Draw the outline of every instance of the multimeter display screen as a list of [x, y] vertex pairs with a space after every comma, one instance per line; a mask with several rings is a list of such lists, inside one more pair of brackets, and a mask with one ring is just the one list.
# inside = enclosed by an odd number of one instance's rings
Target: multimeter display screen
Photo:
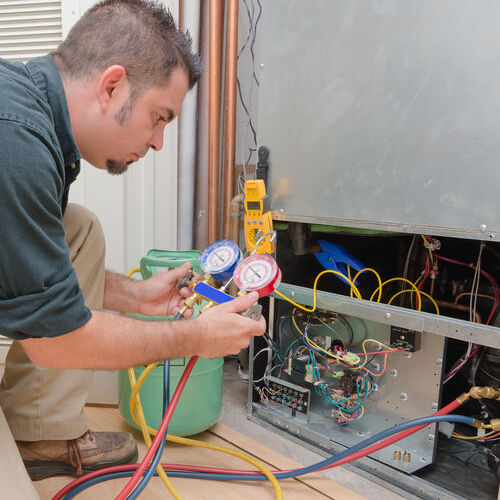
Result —
[[247, 210], [260, 210], [261, 208], [261, 203], [258, 201], [248, 201], [247, 204]]

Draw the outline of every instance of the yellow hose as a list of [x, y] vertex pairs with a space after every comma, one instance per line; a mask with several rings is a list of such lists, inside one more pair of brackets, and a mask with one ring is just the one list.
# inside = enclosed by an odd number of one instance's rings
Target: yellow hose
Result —
[[[156, 470], [160, 478], [172, 496], [176, 500], [183, 500], [183, 498], [175, 488], [173, 484], [165, 472], [162, 466], [159, 464]], [[147, 426], [143, 411], [138, 412], [139, 425], [141, 429], [144, 440], [149, 450], [152, 443], [151, 439], [146, 427]], [[142, 379], [141, 384], [142, 386], [143, 381], [156, 366], [159, 363], [153, 363], [148, 366], [141, 375]], [[128, 374], [131, 386], [132, 387], [136, 384], [134, 368], [128, 368]], [[140, 268], [134, 268], [127, 273], [127, 277], [131, 277], [135, 273], [140, 272]], [[130, 413], [133, 414], [133, 400], [131, 395], [130, 404]], [[140, 401], [138, 393], [134, 397], [139, 405]]]
[[[149, 364], [136, 381], [134, 368], [129, 368], [128, 372], [131, 388], [131, 393], [129, 401], [129, 408], [130, 414], [135, 423], [140, 427], [145, 442], [148, 448], [151, 446], [151, 435], [156, 435], [156, 430], [147, 425], [139, 393], [141, 387], [148, 376], [156, 368], [158, 362]], [[179, 437], [167, 434], [167, 440], [171, 442], [214, 450], [235, 456], [249, 463], [262, 472], [269, 480], [273, 486], [276, 494], [276, 500], [282, 500], [283, 497], [281, 488], [277, 480], [270, 470], [253, 458], [240, 452], [216, 445], [195, 440]], [[166, 474], [160, 463], [157, 468], [157, 472], [170, 493], [177, 500], [183, 500], [181, 495], [177, 491]], [[127, 274], [128, 278], [137, 272], [140, 272], [140, 268], [133, 268]]]
[[[276, 493], [276, 500], [282, 500], [282, 491], [280, 486], [274, 475], [263, 465], [256, 460], [240, 452], [216, 445], [195, 440], [175, 436], [167, 434], [168, 441], [191, 446], [195, 446], [214, 450], [235, 456], [251, 464], [263, 473], [269, 480], [272, 484]], [[145, 421], [142, 405], [139, 394], [140, 389], [147, 377], [154, 369], [158, 363], [152, 363], [146, 367], [144, 371], [134, 384], [130, 372], [134, 370], [129, 368], [129, 378], [131, 378], [131, 386], [132, 388], [129, 403], [130, 413], [135, 423], [141, 427], [142, 433], [148, 435], [148, 440], [150, 441], [149, 435], [156, 435], [157, 430], [147, 425]], [[135, 373], [133, 373], [133, 379], [135, 379]], [[144, 427], [141, 423], [144, 422]]]

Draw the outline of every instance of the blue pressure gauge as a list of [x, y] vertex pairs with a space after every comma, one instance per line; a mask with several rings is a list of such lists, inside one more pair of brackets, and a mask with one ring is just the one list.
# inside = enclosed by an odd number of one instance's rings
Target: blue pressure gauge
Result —
[[231, 240], [223, 239], [215, 242], [208, 246], [204, 251], [200, 259], [200, 264], [204, 272], [209, 274], [213, 277], [215, 281], [224, 281], [232, 277], [233, 272], [235, 268], [242, 256], [241, 251], [236, 243]]

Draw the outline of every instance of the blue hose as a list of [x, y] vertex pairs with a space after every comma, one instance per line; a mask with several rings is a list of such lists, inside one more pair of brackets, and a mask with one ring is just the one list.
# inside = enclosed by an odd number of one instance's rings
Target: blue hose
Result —
[[[278, 480], [285, 479], [302, 475], [324, 468], [337, 462], [361, 450], [402, 431], [415, 427], [446, 421], [447, 422], [460, 423], [472, 425], [474, 421], [472, 417], [457, 415], [435, 415], [433, 416], [423, 417], [400, 424], [380, 432], [371, 437], [364, 440], [352, 447], [340, 453], [309, 466], [293, 471], [276, 473], [275, 476]], [[242, 474], [210, 473], [183, 471], [166, 470], [167, 474], [171, 477], [191, 478], [198, 479], [229, 480], [256, 481], [268, 480], [263, 474], [248, 475]], [[129, 477], [133, 475], [133, 471], [126, 471], [108, 474], [95, 478], [89, 480], [79, 485], [65, 496], [63, 500], [68, 500], [88, 487], [103, 481], [110, 479], [125, 477]]]
[[[142, 492], [149, 482], [156, 470], [161, 458], [166, 443], [167, 429], [163, 438], [152, 460], [150, 465], [137, 485], [127, 498], [127, 500], [135, 500]], [[170, 399], [169, 389], [170, 383], [170, 361], [165, 361], [163, 365], [163, 415], [166, 413]]]

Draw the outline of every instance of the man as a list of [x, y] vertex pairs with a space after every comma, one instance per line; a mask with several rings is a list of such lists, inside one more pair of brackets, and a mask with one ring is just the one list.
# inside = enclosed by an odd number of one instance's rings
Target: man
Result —
[[83, 207], [67, 203], [69, 187], [79, 172], [81, 158], [115, 175], [124, 172], [128, 165], [143, 157], [149, 149], [162, 149], [164, 127], [179, 114], [183, 99], [200, 75], [199, 57], [191, 53], [190, 36], [178, 31], [169, 12], [150, 0], [105, 0], [86, 12], [54, 54], [35, 59], [24, 65], [0, 60], [0, 210], [3, 218], [0, 227], [0, 333], [15, 339], [8, 356], [0, 391], [0, 402], [29, 474], [34, 480], [60, 473], [80, 473], [110, 465], [136, 461], [138, 451], [129, 433], [89, 432], [83, 413], [91, 376], [87, 369], [120, 369], [157, 360], [196, 355], [209, 358], [234, 353], [247, 346], [251, 337], [265, 332], [265, 320], [256, 322], [239, 314], [258, 300], [255, 293], [213, 308], [194, 320], [171, 322], [143, 322], [103, 311], [108, 310], [135, 312], [147, 315], [174, 314], [189, 290], [176, 290], [176, 279], [188, 272], [188, 265], [139, 283], [104, 271], [104, 238], [97, 218]]

